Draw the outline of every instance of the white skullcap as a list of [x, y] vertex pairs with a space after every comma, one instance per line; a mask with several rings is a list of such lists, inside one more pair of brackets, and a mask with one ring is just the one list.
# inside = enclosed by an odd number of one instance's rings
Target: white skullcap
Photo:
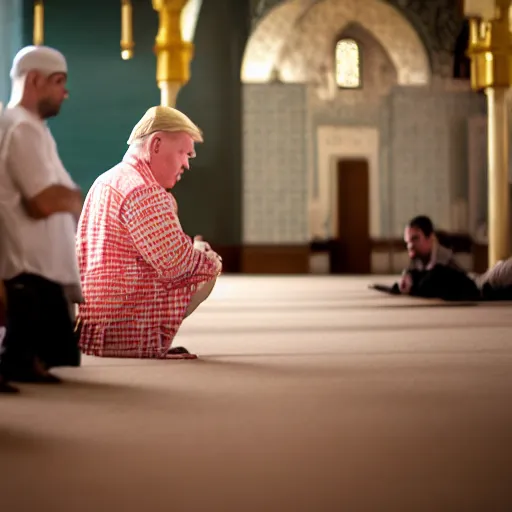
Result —
[[67, 73], [67, 65], [66, 60], [62, 53], [52, 48], [44, 46], [27, 46], [20, 50], [14, 58], [10, 73], [10, 77], [14, 80], [23, 76], [30, 71], [36, 70], [48, 75], [55, 73]]
[[185, 132], [189, 134], [195, 142], [203, 142], [201, 130], [184, 114], [178, 110], [170, 107], [159, 106], [149, 108], [142, 118], [133, 129], [127, 143], [130, 145], [139, 140], [153, 133], [160, 131], [172, 133], [173, 132]]

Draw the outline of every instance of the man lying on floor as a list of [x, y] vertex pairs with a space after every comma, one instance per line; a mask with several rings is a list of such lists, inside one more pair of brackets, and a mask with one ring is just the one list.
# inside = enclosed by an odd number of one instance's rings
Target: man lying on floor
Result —
[[210, 294], [222, 269], [220, 257], [203, 240], [193, 240], [183, 232], [178, 218], [176, 201], [168, 190], [174, 187], [189, 166], [189, 160], [195, 156], [194, 143], [203, 141], [200, 130], [189, 118], [175, 109], [160, 106], [149, 109], [133, 130], [128, 142], [129, 148], [122, 161], [97, 179], [88, 193], [79, 222], [76, 245], [85, 302], [79, 308], [80, 347], [83, 353], [95, 356], [176, 359], [196, 358], [182, 347], [171, 348], [171, 344], [184, 318], [191, 314]]
[[[452, 251], [440, 244], [435, 232], [433, 224], [430, 218], [426, 216], [417, 216], [410, 221], [404, 232], [404, 240], [406, 244], [410, 261], [409, 266], [405, 269], [399, 282], [394, 284], [388, 291], [393, 294], [401, 294], [427, 298], [438, 298], [446, 300], [474, 300], [480, 297], [480, 292], [477, 285], [457, 262]], [[376, 287], [377, 290], [383, 287]]]

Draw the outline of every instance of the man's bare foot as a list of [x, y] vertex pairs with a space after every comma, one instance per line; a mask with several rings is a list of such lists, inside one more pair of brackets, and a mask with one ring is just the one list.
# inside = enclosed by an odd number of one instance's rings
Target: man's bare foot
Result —
[[63, 381], [58, 377], [48, 372], [40, 373], [30, 371], [28, 372], [22, 372], [15, 374], [11, 375], [11, 380], [18, 383], [43, 384], [59, 384]]
[[62, 382], [60, 378], [50, 373], [43, 362], [36, 358], [34, 358], [32, 368], [26, 368], [13, 371], [7, 375], [9, 379], [15, 382], [25, 383], [50, 384], [58, 384]]
[[171, 347], [168, 351], [166, 357], [166, 359], [184, 360], [197, 359], [197, 355], [193, 354], [190, 353], [186, 348], [182, 347]]
[[4, 378], [0, 376], [0, 393], [12, 394], [19, 393], [19, 389], [9, 383]]

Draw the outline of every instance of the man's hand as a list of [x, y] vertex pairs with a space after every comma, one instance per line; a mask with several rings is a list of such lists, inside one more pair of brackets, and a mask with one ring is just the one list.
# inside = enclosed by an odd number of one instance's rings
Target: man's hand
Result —
[[37, 219], [44, 219], [55, 213], [64, 212], [71, 213], [78, 222], [81, 212], [83, 203], [82, 194], [79, 189], [74, 189], [59, 185], [53, 185], [44, 190], [32, 199], [23, 201], [27, 214], [31, 217]]
[[405, 273], [401, 278], [399, 282], [399, 289], [401, 294], [409, 294], [412, 288], [413, 283], [411, 275], [409, 273]]
[[207, 252], [212, 250], [210, 245], [205, 241], [201, 235], [195, 235], [193, 241], [194, 239], [194, 248], [203, 252]]
[[194, 248], [203, 252], [211, 254], [212, 253], [222, 262], [222, 258], [216, 253], [213, 250], [208, 242], [204, 241], [203, 237], [200, 235], [196, 235], [194, 238]]
[[214, 258], [220, 263], [222, 262], [222, 257], [214, 251], [211, 247], [208, 242], [204, 241], [203, 237], [200, 235], [196, 235], [194, 238], [194, 248], [203, 252], [211, 259]]

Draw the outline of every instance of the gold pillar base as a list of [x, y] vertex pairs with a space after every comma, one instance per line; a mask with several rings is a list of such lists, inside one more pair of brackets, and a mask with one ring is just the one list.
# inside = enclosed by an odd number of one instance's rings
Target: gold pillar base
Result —
[[176, 98], [180, 88], [187, 84], [190, 78], [190, 62], [193, 56], [194, 47], [191, 42], [184, 41], [182, 37], [181, 16], [183, 11], [189, 0], [153, 0], [152, 5], [159, 15], [159, 27], [155, 42], [154, 51], [157, 58], [156, 80], [161, 92], [161, 105], [174, 107], [176, 103]]
[[166, 81], [158, 83], [161, 93], [161, 106], [174, 107], [176, 106], [177, 96], [182, 86], [182, 84], [175, 82], [164, 82]]
[[489, 268], [495, 265], [498, 261], [506, 259], [510, 256], [509, 237], [509, 164], [508, 131], [507, 88], [502, 87], [486, 88], [486, 93], [488, 101], [488, 227], [488, 264]]

